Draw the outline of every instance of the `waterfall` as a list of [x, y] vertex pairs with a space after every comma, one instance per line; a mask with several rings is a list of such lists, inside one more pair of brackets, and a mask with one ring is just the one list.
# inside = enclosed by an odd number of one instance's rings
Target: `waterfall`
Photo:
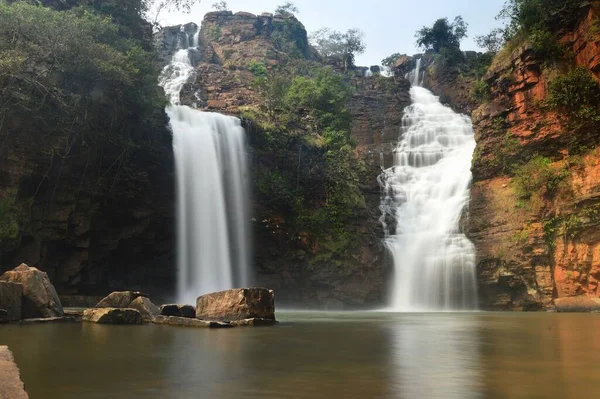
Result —
[[[197, 297], [203, 294], [247, 285], [249, 280], [250, 245], [249, 240], [249, 205], [248, 170], [245, 132], [239, 119], [215, 113], [202, 112], [181, 104], [180, 93], [183, 86], [195, 77], [195, 70], [190, 59], [188, 49], [181, 49], [175, 53], [170, 64], [165, 67], [159, 78], [159, 84], [164, 88], [170, 104], [166, 109], [173, 134], [173, 148], [175, 157], [177, 178], [177, 222], [178, 302], [195, 304]], [[198, 41], [194, 35], [194, 45]]]
[[469, 310], [477, 308], [477, 293], [475, 269], [475, 247], [460, 230], [459, 224], [469, 202], [472, 176], [470, 169], [475, 143], [471, 120], [466, 116], [458, 114], [440, 103], [439, 99], [420, 85], [420, 59], [416, 69], [409, 75], [414, 85], [410, 90], [412, 103], [405, 111], [401, 138], [394, 155], [394, 166], [384, 171], [380, 177], [383, 192], [381, 205], [383, 225], [386, 231], [385, 244], [392, 256], [394, 264], [394, 275], [390, 305], [393, 310], [405, 311]]

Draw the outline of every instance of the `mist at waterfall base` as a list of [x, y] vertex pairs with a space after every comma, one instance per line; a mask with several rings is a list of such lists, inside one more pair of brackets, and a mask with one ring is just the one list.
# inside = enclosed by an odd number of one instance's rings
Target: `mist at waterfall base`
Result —
[[471, 166], [475, 143], [471, 120], [466, 116], [455, 113], [448, 107], [441, 104], [438, 98], [420, 85], [420, 59], [415, 70], [409, 76], [413, 85], [410, 91], [412, 104], [405, 110], [401, 139], [394, 153], [394, 166], [381, 174], [380, 179], [383, 190], [381, 206], [383, 223], [386, 231], [385, 244], [394, 262], [394, 275], [389, 303], [391, 310], [403, 312], [477, 310], [477, 294], [474, 246], [465, 235], [460, 232], [460, 222], [470, 198]]
[[170, 64], [164, 69], [159, 81], [171, 103], [166, 109], [173, 134], [173, 147], [176, 165], [177, 183], [177, 302], [195, 304], [199, 295], [248, 285], [250, 255], [248, 165], [246, 151], [246, 135], [239, 119], [216, 113], [202, 112], [187, 106], [180, 105], [180, 95], [182, 87], [195, 77], [195, 70], [190, 59], [189, 46], [198, 47], [198, 31], [189, 37], [182, 31], [185, 36], [180, 42], [180, 49], [175, 53]]

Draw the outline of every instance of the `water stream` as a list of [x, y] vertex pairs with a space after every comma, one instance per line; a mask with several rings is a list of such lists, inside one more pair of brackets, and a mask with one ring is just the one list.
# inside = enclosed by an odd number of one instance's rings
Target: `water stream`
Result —
[[[178, 302], [195, 304], [196, 298], [203, 294], [247, 285], [249, 278], [249, 252], [248, 169], [245, 132], [238, 118], [215, 113], [202, 112], [181, 104], [180, 94], [183, 86], [195, 77], [195, 69], [191, 62], [188, 48], [182, 48], [175, 53], [170, 64], [162, 72], [159, 81], [171, 103], [166, 109], [173, 134], [173, 141], [177, 178], [177, 214]], [[196, 47], [199, 43], [197, 31], [192, 38], [192, 44]]]
[[394, 154], [394, 167], [384, 171], [380, 178], [383, 190], [381, 206], [383, 223], [387, 234], [385, 242], [393, 258], [395, 270], [390, 305], [393, 310], [408, 311], [468, 310], [477, 308], [475, 264], [475, 247], [460, 230], [460, 221], [469, 202], [472, 174], [470, 170], [475, 143], [471, 120], [466, 116], [455, 113], [448, 107], [441, 104], [438, 98], [421, 86], [420, 59], [416, 68], [408, 77], [413, 85], [410, 91], [412, 103], [405, 111], [401, 138]]

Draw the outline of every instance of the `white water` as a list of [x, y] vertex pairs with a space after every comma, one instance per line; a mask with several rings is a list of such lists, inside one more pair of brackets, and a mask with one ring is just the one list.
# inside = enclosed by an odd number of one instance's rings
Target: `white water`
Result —
[[469, 202], [472, 174], [470, 170], [475, 144], [471, 120], [466, 116], [458, 114], [440, 103], [438, 97], [420, 86], [420, 59], [415, 70], [410, 75], [414, 86], [410, 90], [412, 105], [405, 110], [401, 140], [395, 151], [393, 167], [384, 171], [380, 178], [383, 189], [381, 209], [383, 214], [382, 218], [387, 234], [385, 243], [393, 258], [395, 270], [390, 305], [393, 310], [404, 311], [468, 310], [477, 308], [477, 294], [475, 271], [475, 248], [465, 235], [461, 233], [459, 223]]
[[171, 104], [166, 110], [170, 118], [177, 175], [177, 238], [178, 268], [178, 302], [195, 304], [197, 297], [204, 294], [247, 285], [249, 278], [249, 249], [248, 202], [249, 198], [245, 132], [239, 119], [215, 113], [201, 112], [180, 104], [180, 94], [182, 87], [194, 77], [195, 72], [186, 49], [181, 49], [174, 55], [171, 64], [164, 69], [159, 79]]

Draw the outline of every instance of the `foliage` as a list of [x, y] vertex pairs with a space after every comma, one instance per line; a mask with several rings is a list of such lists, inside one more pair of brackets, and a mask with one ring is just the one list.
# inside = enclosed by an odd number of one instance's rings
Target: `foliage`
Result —
[[505, 44], [506, 40], [502, 29], [496, 28], [486, 35], [475, 36], [475, 42], [477, 46], [484, 49], [490, 53], [496, 53], [502, 49]]
[[289, 17], [294, 15], [295, 14], [299, 13], [299, 9], [297, 7], [293, 2], [289, 1], [288, 1], [283, 4], [276, 7], [275, 14], [273, 15], [280, 17]]
[[514, 180], [515, 188], [518, 196], [523, 199], [529, 199], [536, 194], [539, 198], [547, 197], [552, 198], [562, 186], [569, 174], [566, 168], [557, 168], [552, 165], [552, 161], [548, 158], [540, 156], [536, 156], [516, 170]]
[[270, 37], [276, 49], [287, 53], [291, 58], [296, 59], [304, 58], [308, 53], [309, 49], [309, 45], [305, 30], [302, 24], [294, 18], [287, 18], [282, 21], [274, 21], [272, 26], [273, 30]]
[[438, 19], [431, 27], [424, 27], [418, 31], [415, 35], [419, 47], [427, 51], [432, 51], [439, 54], [444, 49], [454, 51], [460, 49], [460, 41], [467, 36], [467, 29], [468, 25], [461, 16], [457, 16], [451, 24], [447, 18]]
[[382, 60], [381, 63], [384, 67], [392, 68], [394, 67], [397, 60], [401, 57], [402, 57], [402, 54], [398, 53], [395, 53], [391, 55]]
[[595, 80], [590, 72], [585, 67], [576, 67], [566, 74], [558, 77], [549, 83], [549, 96], [547, 102], [550, 106], [561, 108], [572, 114], [576, 114], [582, 110], [589, 108], [597, 109], [600, 104], [600, 85]]
[[350, 29], [344, 33], [330, 30], [329, 28], [323, 28], [311, 34], [310, 39], [311, 44], [316, 48], [320, 55], [326, 58], [336, 59], [342, 63], [346, 72], [354, 63], [355, 56], [362, 54], [366, 51], [366, 45], [364, 41], [364, 33], [358, 29]]
[[217, 2], [216, 1], [213, 5], [212, 3], [212, 8], [217, 11], [228, 11], [230, 10], [228, 5], [226, 1], [222, 0], [221, 0]]
[[248, 68], [248, 69], [254, 76], [258, 77], [265, 76], [267, 73], [267, 69], [265, 64], [254, 60], [249, 63]]
[[477, 101], [481, 103], [488, 102], [491, 96], [491, 91], [489, 86], [486, 82], [482, 80], [477, 80], [474, 84], [472, 91], [472, 97]]
[[0, 199], [0, 241], [7, 239], [13, 239], [17, 237], [19, 230], [19, 226], [17, 222], [16, 210], [13, 204], [7, 199]]
[[322, 251], [327, 254], [322, 260], [330, 260], [329, 256], [351, 246], [353, 236], [345, 231], [345, 224], [357, 207], [364, 206], [364, 199], [360, 189], [360, 182], [364, 172], [364, 163], [356, 157], [350, 135], [351, 118], [347, 106], [352, 94], [351, 88], [343, 76], [334, 72], [330, 68], [299, 61], [269, 70], [266, 75], [256, 78], [254, 85], [262, 100], [260, 108], [255, 110], [247, 109], [243, 115], [259, 127], [252, 144], [255, 150], [257, 187], [260, 201], [271, 209], [284, 213], [289, 224], [297, 236], [306, 237], [311, 245], [319, 244]]
[[[157, 27], [159, 27], [158, 21], [160, 15], [163, 11], [167, 12], [176, 10], [188, 13], [191, 12], [191, 8], [196, 4], [199, 4], [201, 0], [133, 0], [139, 2], [142, 4], [140, 8], [142, 13], [148, 17], [152, 10], [154, 14], [153, 24]], [[220, 3], [225, 3], [224, 1], [220, 1]]]

